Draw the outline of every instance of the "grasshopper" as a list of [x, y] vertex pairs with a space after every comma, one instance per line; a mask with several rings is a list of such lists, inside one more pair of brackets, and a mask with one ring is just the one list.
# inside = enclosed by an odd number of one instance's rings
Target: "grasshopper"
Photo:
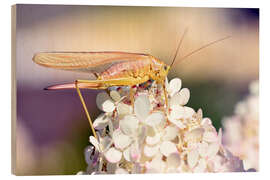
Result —
[[[144, 83], [149, 80], [153, 80], [162, 85], [165, 98], [165, 104], [168, 109], [168, 100], [167, 93], [165, 89], [165, 80], [176, 58], [181, 44], [186, 31], [185, 31], [179, 43], [174, 57], [171, 64], [169, 65], [151, 55], [138, 53], [118, 52], [111, 52], [107, 51], [103, 52], [43, 52], [35, 54], [32, 60], [39, 65], [51, 68], [76, 71], [91, 73], [96, 76], [96, 80], [75, 80], [75, 82], [71, 83], [50, 86], [46, 88], [47, 90], [76, 88], [76, 89], [85, 112], [94, 136], [97, 138], [92, 122], [80, 89], [106, 89], [112, 86], [130, 86], [130, 94], [132, 107], [134, 102], [134, 93], [132, 89], [132, 86]], [[183, 57], [182, 60], [196, 52], [210, 45], [228, 38], [230, 37], [226, 37], [207, 44]]]

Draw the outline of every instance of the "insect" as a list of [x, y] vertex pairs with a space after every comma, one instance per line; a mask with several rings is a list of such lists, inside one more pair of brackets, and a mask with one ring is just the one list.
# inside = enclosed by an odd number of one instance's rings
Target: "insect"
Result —
[[[181, 44], [186, 31], [185, 31], [179, 43], [174, 57], [171, 64], [169, 65], [151, 55], [147, 54], [120, 52], [45, 52], [34, 54], [33, 61], [38, 64], [46, 67], [91, 73], [96, 76], [96, 80], [77, 80], [72, 83], [50, 86], [46, 89], [50, 90], [57, 89], [67, 89], [74, 88], [76, 89], [90, 125], [94, 136], [97, 137], [88, 111], [84, 100], [80, 90], [81, 88], [86, 89], [106, 89], [112, 86], [132, 86], [143, 83], [151, 79], [162, 85], [165, 98], [165, 104], [168, 108], [168, 100], [167, 93], [165, 89], [165, 80], [176, 58]], [[207, 44], [183, 57], [182, 59], [186, 58], [196, 52], [210, 45], [228, 38], [226, 37]], [[133, 105], [134, 101], [134, 93], [131, 87], [130, 89], [131, 104]]]

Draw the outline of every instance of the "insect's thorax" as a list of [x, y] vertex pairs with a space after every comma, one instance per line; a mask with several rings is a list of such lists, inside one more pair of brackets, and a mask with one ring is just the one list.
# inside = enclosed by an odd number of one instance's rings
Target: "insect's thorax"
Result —
[[143, 59], [145, 60], [126, 61], [116, 64], [110, 67], [106, 70], [100, 74], [101, 79], [115, 79], [120, 78], [135, 77], [141, 77], [148, 76], [151, 69], [151, 61], [147, 59]]
[[[169, 66], [168, 66], [163, 62], [162, 61], [157, 59], [158, 58], [153, 57], [152, 59], [152, 63], [151, 70], [152, 68], [150, 75], [151, 79], [152, 79], [160, 83], [160, 82], [164, 81], [167, 75], [169, 70]], [[164, 68], [165, 66], [166, 68], [166, 69]]]

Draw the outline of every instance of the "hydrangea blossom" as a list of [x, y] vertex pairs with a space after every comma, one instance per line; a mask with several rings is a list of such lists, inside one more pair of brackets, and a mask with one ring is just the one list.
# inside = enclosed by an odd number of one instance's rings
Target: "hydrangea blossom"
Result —
[[217, 132], [209, 118], [204, 118], [201, 108], [197, 112], [186, 105], [190, 97], [190, 91], [186, 88], [181, 89], [182, 83], [178, 77], [168, 82], [166, 80], [166, 89], [168, 96], [168, 100], [169, 108], [165, 107], [165, 98], [162, 89], [160, 85], [152, 82], [150, 87], [146, 84], [134, 87], [135, 95], [134, 110], [131, 104], [128, 92], [121, 89], [113, 90], [108, 94], [102, 93], [97, 96], [97, 106], [104, 112], [94, 122], [94, 127], [97, 131], [98, 139], [90, 136], [90, 146], [86, 148], [85, 156], [88, 167], [86, 172], [79, 172], [79, 174], [143, 173], [170, 173], [193, 172], [221, 172], [244, 171], [242, 162], [239, 158], [235, 157], [226, 149], [222, 146], [222, 133], [221, 129]]
[[223, 139], [224, 143], [229, 150], [235, 155], [243, 159], [245, 169], [253, 168], [259, 171], [259, 165], [258, 161], [259, 157], [259, 140], [258, 136], [259, 116], [259, 85], [258, 81], [255, 81], [250, 84], [250, 94], [242, 101], [237, 104], [235, 108], [235, 113], [233, 116], [224, 118], [223, 120], [223, 124], [225, 131]]

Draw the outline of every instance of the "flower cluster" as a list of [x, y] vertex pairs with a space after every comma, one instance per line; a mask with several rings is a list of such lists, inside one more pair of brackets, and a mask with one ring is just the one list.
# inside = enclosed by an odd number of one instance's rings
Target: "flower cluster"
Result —
[[169, 83], [166, 81], [166, 90], [168, 98], [168, 108], [166, 107], [165, 98], [165, 94], [161, 86], [153, 82], [131, 88], [135, 93], [134, 107], [131, 103], [129, 92], [119, 88], [109, 91], [109, 93], [102, 92], [96, 97], [97, 105], [103, 112], [94, 122], [94, 127], [97, 132], [97, 138], [90, 136], [90, 144], [85, 151], [85, 158], [88, 165], [86, 172], [79, 172], [79, 174], [103, 174], [126, 173], [170, 173], [193, 172], [221, 172], [244, 171], [242, 162], [239, 158], [235, 157], [227, 150], [222, 146], [222, 133], [221, 129], [217, 132], [209, 118], [203, 118], [203, 114], [201, 108], [197, 112], [186, 105], [190, 97], [190, 91], [186, 88], [181, 89], [182, 83], [180, 79], [176, 78]]
[[255, 81], [250, 84], [250, 93], [246, 99], [238, 103], [235, 108], [235, 114], [231, 117], [224, 118], [222, 122], [225, 129], [224, 138], [223, 136], [223, 141], [227, 148], [235, 155], [243, 159], [243, 162], [245, 169], [255, 168], [258, 172], [259, 168], [259, 162], [258, 164], [259, 155], [259, 140], [258, 136], [259, 116], [259, 85], [258, 81]]

